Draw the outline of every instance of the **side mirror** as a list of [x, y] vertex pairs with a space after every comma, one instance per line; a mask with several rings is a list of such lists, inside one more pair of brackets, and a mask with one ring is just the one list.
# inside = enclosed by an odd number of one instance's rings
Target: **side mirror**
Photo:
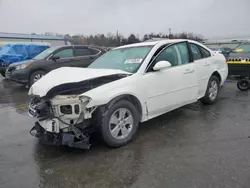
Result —
[[53, 56], [51, 59], [54, 61], [58, 60], [59, 59], [61, 58], [58, 56]]
[[171, 67], [171, 66], [170, 62], [166, 61], [160, 61], [158, 62], [157, 62], [153, 68], [154, 71], [157, 71]]

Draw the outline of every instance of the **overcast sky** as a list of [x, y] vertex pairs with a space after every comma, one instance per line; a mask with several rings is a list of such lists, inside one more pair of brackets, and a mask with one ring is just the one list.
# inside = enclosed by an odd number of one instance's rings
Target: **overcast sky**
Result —
[[117, 29], [122, 35], [127, 35], [133, 32], [142, 35], [146, 33], [152, 32], [159, 33], [157, 32], [168, 33], [169, 27], [174, 32], [180, 32], [184, 31], [197, 33], [209, 38], [222, 36], [226, 37], [235, 36], [250, 36], [250, 0], [157, 0], [0, 0], [0, 32], [33, 33], [56, 32], [64, 34], [87, 34], [106, 33], [110, 32], [115, 33]]

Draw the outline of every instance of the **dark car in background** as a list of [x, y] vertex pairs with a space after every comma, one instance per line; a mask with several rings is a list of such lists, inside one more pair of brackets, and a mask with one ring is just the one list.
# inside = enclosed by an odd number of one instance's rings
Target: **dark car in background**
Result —
[[233, 49], [226, 47], [223, 47], [219, 48], [209, 48], [213, 51], [218, 52], [222, 54], [226, 57], [226, 60], [229, 56], [229, 55], [233, 50]]
[[69, 46], [63, 46], [53, 47], [46, 50], [41, 53], [37, 56], [30, 60], [12, 64], [7, 68], [6, 73], [6, 78], [19, 83], [30, 86], [44, 75], [52, 70], [56, 69], [60, 67], [80, 67], [84, 68], [90, 65], [93, 61], [106, 52], [105, 50], [99, 47], [93, 46], [71, 45]]

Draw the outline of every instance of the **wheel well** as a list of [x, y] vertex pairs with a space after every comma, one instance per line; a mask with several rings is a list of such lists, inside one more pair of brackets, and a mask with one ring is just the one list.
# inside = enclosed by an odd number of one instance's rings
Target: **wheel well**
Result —
[[44, 69], [36, 69], [32, 71], [31, 71], [28, 78], [29, 80], [28, 81], [28, 85], [30, 85], [30, 80], [31, 76], [34, 72], [41, 71], [42, 71], [46, 73], [48, 72]]
[[219, 79], [220, 85], [222, 80], [221, 81], [221, 76], [216, 70], [212, 75], [213, 76], [215, 76]]
[[124, 100], [123, 99], [131, 101], [135, 106], [138, 111], [138, 112], [141, 120], [142, 114], [142, 107], [140, 101], [135, 96], [128, 94], [124, 94], [126, 95], [122, 95], [115, 98], [109, 102], [109, 107], [112, 103], [113, 104], [120, 100]]
[[47, 71], [44, 69], [36, 69], [32, 71], [31, 71], [29, 75], [29, 80], [31, 76], [34, 72], [41, 71], [42, 71], [46, 73]]

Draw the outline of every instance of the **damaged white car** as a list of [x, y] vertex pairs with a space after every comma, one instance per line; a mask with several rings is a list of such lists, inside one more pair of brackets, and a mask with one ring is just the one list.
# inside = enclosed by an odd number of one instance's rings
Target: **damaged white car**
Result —
[[125, 145], [133, 139], [138, 131], [139, 123], [143, 122], [182, 106], [201, 100], [204, 104], [212, 104], [216, 101], [218, 94], [220, 88], [226, 79], [228, 74], [228, 69], [225, 57], [221, 54], [215, 54], [209, 49], [203, 45], [197, 42], [188, 40], [160, 40], [162, 41], [145, 42], [119, 47], [112, 50], [97, 59], [87, 68], [78, 68], [66, 67], [57, 69], [52, 71], [43, 77], [30, 88], [29, 93], [32, 97], [29, 109], [29, 114], [38, 119], [34, 126], [31, 130], [31, 134], [45, 142], [56, 145], [65, 145], [84, 149], [89, 148], [90, 144], [89, 140], [93, 132], [97, 132], [108, 146], [115, 147], [119, 147]]

